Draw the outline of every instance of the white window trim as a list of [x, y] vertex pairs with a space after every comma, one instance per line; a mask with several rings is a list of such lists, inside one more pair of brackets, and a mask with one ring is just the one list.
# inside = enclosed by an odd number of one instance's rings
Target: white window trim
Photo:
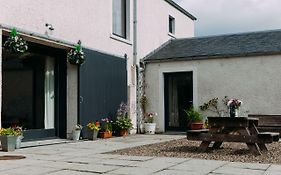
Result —
[[133, 45], [131, 41], [118, 36], [112, 33], [111, 32], [110, 37], [111, 39], [122, 42], [129, 45]]
[[[168, 33], [172, 35], [175, 35], [176, 31], [175, 27], [176, 23], [175, 25], [176, 21], [176, 19], [171, 15], [169, 15], [169, 16], [168, 20], [169, 18], [168, 23]], [[172, 28], [172, 32], [170, 32], [170, 18], [173, 19]]]

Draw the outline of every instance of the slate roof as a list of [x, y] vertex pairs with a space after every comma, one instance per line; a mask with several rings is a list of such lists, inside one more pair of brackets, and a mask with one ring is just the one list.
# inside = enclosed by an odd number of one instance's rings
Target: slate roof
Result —
[[187, 16], [193, 20], [197, 20], [196, 17], [195, 17], [191, 14], [188, 12], [183, 8], [172, 0], [165, 0], [165, 1], [174, 7]]
[[145, 62], [156, 61], [183, 60], [199, 59], [220, 58], [250, 56], [281, 54], [281, 30], [274, 30], [272, 31], [266, 31], [246, 33], [225, 35], [204, 37], [198, 37], [181, 39], [177, 39], [171, 40], [166, 43], [162, 46], [151, 53], [144, 59]]

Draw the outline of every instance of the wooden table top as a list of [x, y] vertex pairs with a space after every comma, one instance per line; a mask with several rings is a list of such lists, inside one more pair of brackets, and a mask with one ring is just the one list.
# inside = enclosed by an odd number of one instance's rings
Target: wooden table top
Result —
[[259, 119], [257, 118], [239, 117], [208, 117], [208, 121], [209, 127], [218, 127], [222, 126], [227, 127], [248, 127], [249, 125], [249, 123], [256, 122], [254, 123], [258, 122]]

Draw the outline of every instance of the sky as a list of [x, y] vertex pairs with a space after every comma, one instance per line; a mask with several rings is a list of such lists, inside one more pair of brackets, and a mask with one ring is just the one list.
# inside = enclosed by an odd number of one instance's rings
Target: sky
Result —
[[203, 36], [246, 32], [257, 31], [270, 30], [281, 29], [281, 0], [173, 0], [176, 2], [193, 15], [198, 19], [195, 23], [195, 36]]

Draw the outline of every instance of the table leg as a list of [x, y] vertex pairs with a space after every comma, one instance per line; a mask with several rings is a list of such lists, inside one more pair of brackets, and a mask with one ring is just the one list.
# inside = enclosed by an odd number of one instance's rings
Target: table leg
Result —
[[223, 142], [215, 142], [212, 147], [215, 149], [219, 149], [221, 146]]
[[258, 146], [259, 147], [261, 151], [268, 151], [268, 150], [265, 144], [261, 143], [259, 143]]
[[209, 146], [211, 142], [209, 141], [202, 141], [198, 149], [200, 151], [205, 152]]
[[255, 143], [246, 143], [248, 147], [251, 152], [257, 155], [261, 155], [260, 149], [259, 148], [257, 144]]

